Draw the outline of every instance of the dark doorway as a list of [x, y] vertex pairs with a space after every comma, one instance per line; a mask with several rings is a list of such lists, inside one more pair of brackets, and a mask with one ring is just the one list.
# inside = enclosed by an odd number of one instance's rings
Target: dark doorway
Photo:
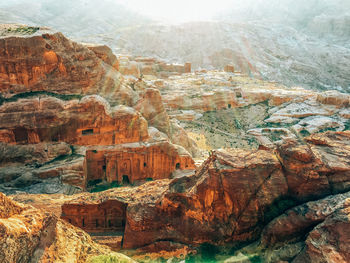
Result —
[[231, 104], [228, 104], [228, 108], [230, 109], [231, 108]]
[[85, 129], [87, 130], [82, 130], [82, 135], [86, 135], [93, 134], [93, 129]]
[[180, 169], [180, 163], [176, 163], [176, 168], [177, 170]]
[[125, 184], [130, 184], [130, 181], [128, 176], [127, 175], [123, 175], [122, 178], [122, 182], [123, 186]]
[[27, 130], [23, 127], [19, 127], [13, 130], [15, 137], [16, 142], [26, 142], [28, 141], [28, 137]]

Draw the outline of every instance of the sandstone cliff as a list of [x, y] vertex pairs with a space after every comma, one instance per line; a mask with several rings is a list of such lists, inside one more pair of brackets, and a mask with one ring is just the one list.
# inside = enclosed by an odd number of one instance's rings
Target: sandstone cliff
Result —
[[85, 97], [80, 100], [63, 101], [53, 97], [46, 96], [28, 99], [22, 99], [16, 102], [5, 103], [0, 108], [1, 135], [0, 140], [7, 143], [34, 143], [56, 141], [63, 141], [71, 144], [84, 145], [107, 145], [143, 141], [148, 137], [147, 122], [140, 114], [131, 108], [124, 106], [111, 107], [107, 101], [99, 96], [94, 95]]
[[[262, 232], [263, 242], [266, 251], [273, 251], [275, 242], [279, 242], [280, 253], [291, 253], [289, 254], [272, 255], [280, 260], [290, 260], [296, 256], [295, 262], [317, 262], [326, 258], [330, 262], [346, 261], [348, 255], [346, 251], [346, 240], [341, 247], [334, 239], [339, 235], [335, 231], [343, 231], [344, 241], [349, 238], [346, 231], [348, 227], [346, 201], [349, 194], [333, 196], [330, 195], [349, 191], [350, 172], [349, 157], [349, 132], [342, 133], [327, 133], [309, 137], [306, 144], [294, 141], [281, 144], [275, 153], [267, 151], [244, 151], [240, 150], [224, 151], [215, 151], [195, 175], [174, 180], [169, 189], [155, 205], [129, 205], [126, 212], [127, 218], [123, 243], [125, 247], [137, 247], [164, 240], [195, 245], [206, 243], [221, 245], [228, 244], [235, 246], [258, 239]], [[316, 200], [329, 195], [329, 198], [294, 208], [272, 222], [262, 231], [268, 222], [294, 205], [310, 200]], [[304, 244], [303, 237], [316, 224], [321, 224], [311, 232]], [[244, 253], [256, 253], [257, 249], [247, 248]], [[328, 227], [335, 230], [321, 237]], [[284, 240], [294, 240], [289, 247]], [[272, 253], [263, 252], [264, 257]], [[325, 251], [319, 246], [328, 247]], [[295, 237], [300, 237], [296, 243]]]
[[0, 38], [0, 90], [3, 96], [10, 97], [19, 94], [37, 92], [49, 92], [68, 95], [100, 94], [107, 97], [111, 102], [131, 105], [135, 98], [135, 94], [129, 87], [125, 86], [112, 55], [107, 56], [108, 50], [99, 49], [95, 47], [91, 50], [87, 47], [69, 40], [62, 34], [49, 31], [40, 31], [30, 35], [8, 35]]
[[55, 216], [48, 213], [42, 212], [30, 206], [21, 205], [9, 199], [0, 192], [0, 232], [1, 236], [0, 241], [0, 261], [5, 262], [87, 262], [91, 257], [106, 254], [113, 254], [120, 260], [124, 262], [135, 262], [122, 254], [112, 253], [108, 248], [98, 245], [91, 240], [90, 236], [81, 230], [59, 219]]

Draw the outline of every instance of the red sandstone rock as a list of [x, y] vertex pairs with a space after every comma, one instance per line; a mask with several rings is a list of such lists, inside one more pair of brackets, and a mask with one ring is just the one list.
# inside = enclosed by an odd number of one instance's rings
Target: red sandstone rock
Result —
[[[93, 256], [112, 253], [108, 248], [95, 244], [86, 233], [80, 230], [50, 214], [45, 213], [30, 206], [20, 205], [10, 200], [0, 192], [0, 261], [5, 263], [16, 262], [85, 262]], [[120, 254], [114, 254], [127, 262], [133, 262], [132, 260]]]
[[308, 200], [323, 197], [332, 193], [339, 193], [350, 189], [350, 161], [348, 157], [350, 150], [350, 132], [326, 132], [328, 133], [314, 135], [306, 138], [308, 144], [301, 144], [294, 141], [289, 141], [279, 146], [277, 150], [279, 158], [283, 166], [291, 195], [300, 200]]
[[347, 94], [341, 93], [337, 91], [333, 90], [329, 91], [328, 91], [321, 93], [319, 93], [317, 97], [317, 101], [323, 104], [335, 105], [341, 107], [342, 107], [346, 106], [350, 104], [350, 96]]
[[97, 232], [124, 231], [126, 220], [126, 207], [130, 204], [153, 204], [162, 197], [164, 193], [169, 187], [169, 180], [156, 180], [158, 181], [149, 182], [137, 187], [127, 187], [111, 189], [103, 192], [91, 194], [87, 193], [78, 194], [78, 195], [72, 198], [62, 205], [62, 212], [61, 217], [72, 224], [90, 232]]
[[330, 194], [349, 190], [350, 177], [348, 171], [350, 167], [348, 157], [350, 152], [349, 145], [349, 132], [335, 133], [330, 132], [320, 135], [308, 137], [308, 145], [301, 145], [294, 141], [287, 142], [277, 149], [281, 163], [286, 174], [282, 173], [282, 166], [273, 153], [266, 151], [216, 151], [197, 172], [194, 176], [177, 179], [172, 183], [170, 189], [158, 204], [148, 206], [135, 204], [128, 206], [126, 215], [127, 219], [123, 243], [126, 248], [139, 247], [160, 240], [170, 240], [187, 244], [210, 243], [219, 244], [223, 242], [246, 242], [257, 238], [264, 224], [268, 222], [275, 213], [279, 213], [292, 204], [281, 205], [292, 198], [305, 201], [322, 197]]
[[302, 253], [293, 260], [294, 263], [315, 262], [327, 262], [338, 263], [340, 262], [345, 263], [350, 261], [350, 209], [349, 205], [350, 199], [347, 199], [347, 203], [346, 206], [325, 219], [325, 221], [315, 227], [308, 235], [306, 242], [306, 246]]
[[148, 124], [155, 127], [162, 132], [169, 135], [170, 129], [169, 117], [163, 105], [161, 96], [159, 91], [155, 89], [148, 88], [140, 95], [140, 99], [134, 107], [138, 111], [148, 120]]
[[60, 33], [48, 34], [18, 37], [0, 37], [0, 91], [4, 96], [9, 97], [14, 94], [27, 92], [42, 91], [64, 94], [100, 94], [107, 97], [111, 101], [130, 105], [135, 96], [130, 88], [123, 85], [121, 76], [113, 66], [116, 66], [113, 60], [114, 55], [107, 51], [108, 57], [101, 55], [100, 49], [96, 48], [94, 49], [98, 55], [84, 46], [71, 41], [66, 38]]
[[142, 141], [148, 138], [147, 125], [147, 121], [137, 112], [131, 108], [123, 106], [119, 106], [111, 108], [106, 100], [98, 96], [87, 96], [80, 100], [64, 101], [51, 97], [42, 97], [30, 99], [22, 99], [16, 102], [6, 103], [0, 106], [0, 116], [1, 130], [9, 136], [0, 138], [9, 143], [32, 143], [56, 141], [63, 141], [71, 144], [84, 145], [107, 145]]
[[173, 182], [170, 190], [161, 201], [154, 206], [129, 205], [127, 209], [127, 222], [124, 237], [124, 247], [129, 248], [142, 246], [160, 240], [170, 240], [190, 244], [210, 242], [215, 243], [222, 241], [245, 241], [255, 238], [260, 228], [259, 222], [264, 221], [264, 215], [273, 202], [283, 194], [287, 194], [287, 185], [279, 163], [274, 155], [266, 151], [253, 152], [239, 150], [230, 152], [218, 151], [210, 157], [196, 175], [189, 178], [178, 179]]
[[105, 45], [95, 45], [93, 46], [89, 45], [88, 48], [93, 51], [96, 55], [106, 63], [114, 68], [119, 71], [119, 62], [117, 58], [109, 47]]
[[102, 147], [88, 147], [86, 154], [86, 173], [87, 181], [91, 181], [101, 179], [110, 182], [116, 181], [120, 183], [124, 182], [133, 183], [136, 181], [150, 179], [163, 179], [170, 178], [172, 174], [175, 170], [191, 170], [195, 169], [194, 162], [189, 154], [182, 147], [174, 145], [167, 141], [143, 144], [137, 143], [112, 146]]

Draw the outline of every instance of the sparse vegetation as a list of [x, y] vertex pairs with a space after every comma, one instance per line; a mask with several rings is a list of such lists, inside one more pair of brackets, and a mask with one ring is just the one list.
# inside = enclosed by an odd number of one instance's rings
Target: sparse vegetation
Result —
[[84, 96], [83, 95], [77, 94], [59, 94], [51, 92], [43, 91], [29, 91], [31, 92], [26, 92], [17, 94], [9, 98], [7, 98], [3, 97], [0, 93], [0, 107], [3, 103], [14, 102], [20, 99], [36, 97], [45, 95], [48, 96], [54, 97], [62, 100], [67, 101], [75, 99], [80, 99]]
[[109, 183], [104, 182], [96, 185], [94, 185], [89, 182], [91, 187], [94, 187], [89, 191], [92, 192], [100, 192], [113, 188], [119, 187], [121, 186], [118, 182], [114, 181], [115, 182]]
[[35, 33], [39, 30], [41, 29], [39, 27], [23, 26], [19, 26], [21, 27], [12, 28], [8, 28], [7, 31], [9, 33], [17, 33], [22, 34], [31, 35]]

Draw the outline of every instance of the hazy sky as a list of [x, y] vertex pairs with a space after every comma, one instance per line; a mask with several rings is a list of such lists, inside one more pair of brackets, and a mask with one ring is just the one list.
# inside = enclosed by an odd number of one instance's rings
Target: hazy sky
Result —
[[237, 2], [243, 0], [116, 0], [119, 2], [133, 10], [142, 14], [152, 17], [152, 18], [166, 20], [170, 22], [182, 22], [200, 20], [210, 20], [215, 15], [225, 10], [229, 6]]

